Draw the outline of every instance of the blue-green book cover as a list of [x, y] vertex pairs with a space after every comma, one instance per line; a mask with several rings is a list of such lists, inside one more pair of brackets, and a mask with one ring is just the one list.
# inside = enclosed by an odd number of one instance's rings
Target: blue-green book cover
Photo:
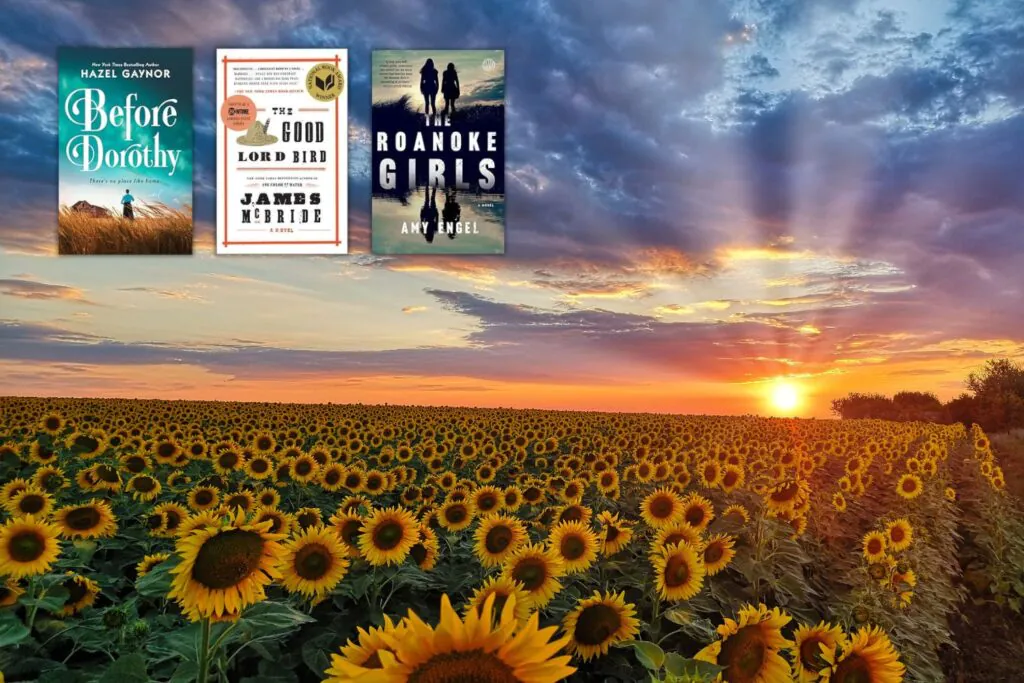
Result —
[[191, 254], [193, 238], [193, 51], [189, 48], [116, 48], [66, 47], [58, 49], [59, 179], [58, 253], [62, 254]]

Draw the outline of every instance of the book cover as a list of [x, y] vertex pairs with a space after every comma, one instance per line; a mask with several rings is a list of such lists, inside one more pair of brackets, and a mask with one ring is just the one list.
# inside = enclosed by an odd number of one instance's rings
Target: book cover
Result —
[[190, 48], [93, 48], [63, 47], [58, 49], [58, 176], [58, 250], [60, 254], [191, 254], [193, 238], [193, 54]]
[[348, 252], [348, 50], [333, 48], [308, 49], [222, 49], [217, 51], [217, 96], [220, 110], [217, 125], [217, 211], [216, 248], [217, 254], [343, 254]]
[[505, 67], [503, 50], [374, 50], [372, 57], [371, 171], [372, 175], [372, 251], [377, 254], [503, 254], [505, 250], [504, 162], [505, 114]]

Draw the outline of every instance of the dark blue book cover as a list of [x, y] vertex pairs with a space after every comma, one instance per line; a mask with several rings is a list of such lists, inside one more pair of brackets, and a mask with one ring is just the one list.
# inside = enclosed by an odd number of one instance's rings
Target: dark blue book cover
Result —
[[372, 169], [372, 251], [377, 254], [503, 254], [505, 250], [505, 73], [504, 50], [376, 50], [372, 58], [372, 119], [371, 123]]

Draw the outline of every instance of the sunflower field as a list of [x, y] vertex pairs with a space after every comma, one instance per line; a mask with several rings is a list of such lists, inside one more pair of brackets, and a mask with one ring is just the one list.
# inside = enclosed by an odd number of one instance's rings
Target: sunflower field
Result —
[[552, 683], [556, 681], [678, 681], [884, 683], [946, 681], [946, 655], [960, 648], [949, 622], [967, 603], [1019, 614], [1024, 600], [1024, 525], [990, 441], [978, 427], [906, 423], [476, 409], [113, 400], [2, 398], [0, 407], [0, 680], [75, 683], [164, 682]]

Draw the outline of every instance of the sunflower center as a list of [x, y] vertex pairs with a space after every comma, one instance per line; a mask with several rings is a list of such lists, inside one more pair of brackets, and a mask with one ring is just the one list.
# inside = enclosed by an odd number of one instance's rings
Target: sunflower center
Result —
[[19, 532], [13, 535], [8, 544], [8, 553], [16, 562], [23, 563], [29, 563], [34, 561], [43, 555], [46, 546], [45, 539], [36, 531], [30, 529]]
[[916, 482], [912, 479], [909, 478], [904, 481], [903, 490], [909, 492], [913, 492], [916, 488]]
[[63, 586], [69, 593], [68, 597], [65, 601], [65, 605], [72, 605], [76, 604], [88, 595], [88, 588], [85, 583], [73, 578], [64, 581]]
[[493, 553], [500, 553], [506, 550], [513, 540], [513, 531], [506, 526], [496, 526], [488, 531], [485, 540], [485, 546], [488, 552]]
[[882, 546], [881, 542], [877, 539], [871, 539], [868, 544], [868, 552], [872, 554], [879, 554], [882, 550]]
[[96, 469], [101, 480], [112, 483], [118, 481], [118, 474], [115, 469], [106, 465], [103, 465]]
[[720, 543], [712, 543], [704, 550], [704, 560], [706, 564], [712, 564], [720, 560], [724, 553], [724, 551]]
[[379, 525], [374, 531], [373, 538], [374, 546], [381, 550], [389, 550], [398, 546], [402, 541], [404, 534], [402, 525], [394, 521], [388, 520]]
[[583, 515], [581, 509], [576, 506], [571, 506], [565, 509], [560, 516], [560, 521], [582, 521]]
[[666, 497], [659, 497], [652, 501], [650, 505], [650, 511], [651, 515], [658, 519], [667, 519], [674, 513], [674, 506], [672, 501]]
[[734, 635], [723, 642], [718, 660], [719, 664], [726, 667], [724, 678], [732, 683], [753, 683], [758, 679], [762, 669], [767, 649], [757, 625], [743, 627]]
[[207, 490], [201, 490], [196, 493], [195, 498], [195, 502], [199, 505], [208, 505], [213, 502], [213, 493]]
[[207, 588], [213, 590], [223, 590], [237, 585], [258, 569], [264, 548], [264, 541], [260, 534], [251, 531], [233, 529], [209, 538], [198, 551], [192, 571], [192, 578]]
[[578, 617], [573, 636], [575, 641], [583, 645], [594, 646], [604, 643], [618, 631], [622, 624], [619, 612], [612, 606], [600, 603], [584, 608]]
[[418, 543], [410, 549], [410, 554], [417, 565], [421, 565], [428, 559], [428, 552], [426, 546], [422, 543]]
[[296, 554], [294, 562], [295, 572], [304, 579], [314, 581], [326, 575], [333, 565], [332, 556], [326, 547], [318, 543], [312, 543], [302, 547]]
[[560, 551], [563, 557], [569, 560], [575, 560], [580, 558], [586, 553], [586, 544], [582, 538], [577, 535], [567, 535], [561, 540], [560, 547]]
[[91, 453], [99, 448], [99, 441], [93, 437], [87, 436], [78, 436], [73, 440], [73, 445], [76, 449], [87, 453]]
[[125, 465], [128, 470], [133, 473], [138, 473], [144, 470], [146, 464], [145, 459], [138, 456], [132, 456], [125, 461]]
[[331, 470], [324, 477], [324, 481], [327, 485], [332, 486], [338, 483], [340, 479], [340, 475], [337, 471]]
[[771, 499], [777, 502], [786, 502], [794, 498], [799, 490], [799, 487], [794, 483], [790, 482], [782, 486], [771, 494]]
[[705, 513], [703, 508], [698, 506], [693, 506], [686, 511], [685, 518], [686, 522], [692, 526], [697, 527], [701, 525], [705, 517]]
[[873, 678], [870, 665], [868, 661], [859, 655], [854, 654], [839, 663], [831, 679], [837, 683], [871, 683]]
[[514, 674], [512, 667], [494, 655], [478, 649], [465, 652], [451, 652], [437, 655], [417, 666], [408, 677], [408, 683], [520, 683], [520, 679]]
[[154, 490], [155, 486], [155, 480], [147, 476], [136, 479], [133, 485], [134, 489], [139, 492], [146, 493]]
[[218, 456], [218, 464], [225, 469], [231, 469], [237, 464], [239, 455], [231, 451], [227, 451]]
[[296, 473], [301, 476], [306, 476], [312, 471], [312, 467], [310, 463], [306, 461], [301, 461], [296, 464], [294, 468]]
[[[494, 599], [492, 607], [492, 615], [496, 620], [499, 619], [504, 607], [508, 600], [509, 595], [495, 590], [492, 594], [494, 595]], [[484, 603], [489, 594], [482, 596], [476, 607], [477, 613], [481, 616], [483, 616]]]
[[445, 514], [446, 520], [451, 523], [460, 523], [466, 519], [467, 513], [465, 508], [459, 504], [446, 509]]
[[527, 591], [532, 592], [540, 588], [544, 583], [547, 577], [547, 566], [544, 560], [539, 558], [525, 558], [516, 564], [512, 572], [512, 578], [522, 583], [524, 587]]
[[157, 454], [162, 457], [172, 457], [175, 453], [175, 448], [173, 444], [168, 442], [164, 442], [159, 445], [157, 449]]
[[261, 437], [256, 441], [257, 447], [261, 450], [269, 450], [272, 444], [271, 440], [267, 437]]
[[29, 494], [22, 497], [18, 504], [19, 509], [24, 513], [29, 514], [35, 514], [42, 510], [45, 506], [46, 500], [43, 496], [36, 494]]
[[269, 470], [269, 465], [267, 461], [262, 459], [256, 459], [251, 462], [250, 468], [254, 473], [261, 474]]
[[609, 543], [614, 542], [619, 536], [621, 532], [617, 527], [613, 526], [609, 526], [606, 531], [606, 535], [605, 540]]
[[890, 529], [890, 538], [894, 543], [898, 543], [902, 542], [905, 538], [905, 533], [902, 527], [897, 526]]
[[355, 519], [344, 522], [341, 532], [342, 540], [346, 542], [349, 546], [354, 546], [357, 542], [361, 532], [362, 523], [361, 520]]
[[54, 431], [58, 429], [61, 425], [60, 419], [56, 417], [48, 417], [45, 421], [45, 428], [50, 431]]
[[686, 584], [690, 576], [690, 568], [685, 558], [677, 554], [671, 556], [666, 563], [664, 574], [664, 582], [669, 587], [678, 587]]
[[158, 529], [163, 526], [165, 522], [165, 518], [163, 514], [157, 513], [149, 516], [147, 520], [147, 525], [149, 529]]
[[491, 510], [496, 507], [498, 501], [496, 497], [492, 495], [484, 495], [477, 499], [477, 506], [480, 511], [486, 512]]
[[811, 637], [806, 639], [801, 643], [799, 652], [801, 663], [805, 669], [816, 672], [820, 671], [827, 664], [821, 655], [820, 645], [825, 642], [820, 639]]

